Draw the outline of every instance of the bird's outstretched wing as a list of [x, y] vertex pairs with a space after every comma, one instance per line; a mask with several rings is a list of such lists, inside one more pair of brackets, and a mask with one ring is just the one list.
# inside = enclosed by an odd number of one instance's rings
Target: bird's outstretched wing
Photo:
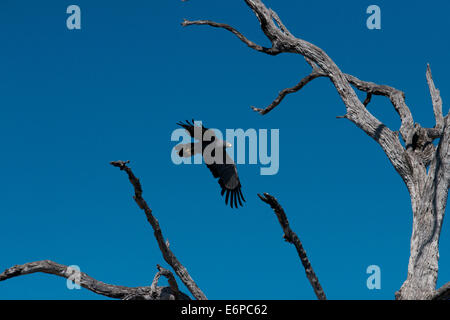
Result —
[[[200, 126], [195, 125], [194, 120], [193, 118], [191, 122], [190, 123], [187, 119], [185, 122], [186, 123], [180, 122], [179, 122], [176, 124], [182, 127], [188, 132], [191, 137], [200, 141], [203, 140], [203, 137], [206, 131], [210, 130], [202, 125]], [[195, 128], [201, 128], [201, 137], [196, 137], [195, 134]], [[212, 130], [209, 132], [211, 136], [211, 140], [209, 141], [213, 141], [215, 138], [215, 136]]]
[[[243, 207], [242, 201], [246, 202], [241, 189], [241, 184], [238, 175], [236, 166], [232, 159], [229, 157], [224, 148], [223, 151], [223, 157], [220, 161], [216, 161], [206, 164], [215, 178], [219, 178], [218, 182], [222, 189], [221, 192], [222, 197], [225, 193], [225, 202], [228, 206], [228, 201], [230, 201], [230, 206], [232, 207], [238, 208], [238, 204]], [[177, 124], [185, 129], [189, 134], [193, 138], [203, 142], [205, 132], [209, 130], [202, 125], [197, 127], [193, 119], [191, 123], [187, 120], [184, 122], [178, 122]], [[176, 149], [180, 157], [189, 157], [196, 153], [194, 148], [195, 144], [191, 143], [192, 144], [179, 145]], [[216, 137], [211, 129], [208, 133], [211, 139], [205, 144], [208, 144], [216, 140]], [[201, 137], [195, 137], [195, 130], [201, 128]]]
[[222, 189], [221, 192], [222, 197], [225, 193], [225, 202], [227, 205], [229, 200], [231, 208], [236, 207], [234, 208], [238, 208], [238, 201], [240, 206], [243, 206], [242, 201], [246, 202], [241, 189], [241, 184], [238, 175], [236, 166], [232, 159], [228, 155], [224, 150], [224, 159], [223, 163], [217, 163], [207, 164], [207, 166], [210, 170], [215, 178], [219, 178], [218, 182]]

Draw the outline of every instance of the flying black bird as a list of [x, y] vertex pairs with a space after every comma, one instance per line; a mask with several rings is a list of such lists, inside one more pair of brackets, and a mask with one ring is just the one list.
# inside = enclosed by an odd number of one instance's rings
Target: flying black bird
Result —
[[241, 184], [238, 175], [236, 165], [226, 152], [226, 148], [231, 147], [231, 144], [218, 138], [213, 131], [206, 128], [201, 125], [201, 127], [194, 124], [194, 120], [190, 123], [187, 119], [185, 123], [180, 122], [176, 124], [185, 129], [191, 137], [199, 141], [194, 143], [180, 144], [174, 147], [180, 157], [189, 157], [201, 153], [206, 164], [215, 178], [219, 178], [218, 182], [222, 189], [221, 192], [222, 197], [225, 193], [225, 203], [227, 204], [230, 199], [230, 206], [238, 209], [238, 201], [240, 206], [243, 206], [242, 201], [245, 201], [241, 188]]

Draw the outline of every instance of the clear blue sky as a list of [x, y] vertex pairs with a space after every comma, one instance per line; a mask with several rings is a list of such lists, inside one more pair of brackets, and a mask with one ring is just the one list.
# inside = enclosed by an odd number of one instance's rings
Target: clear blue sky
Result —
[[[406, 277], [412, 217], [408, 192], [379, 146], [349, 121], [334, 118], [346, 111], [330, 81], [319, 78], [295, 95], [288, 96], [277, 109], [262, 118], [250, 109], [251, 105], [262, 107], [271, 102], [280, 89], [294, 85], [311, 70], [300, 55], [268, 56], [251, 50], [226, 31], [205, 27], [181, 28], [181, 19], [210, 19], [231, 24], [257, 43], [268, 45], [255, 16], [242, 1], [196, 0], [187, 1], [48, 1], [0, 1], [0, 138], [2, 165], [0, 191], [0, 268], [47, 258], [63, 264], [80, 266], [82, 270], [100, 281], [127, 286], [150, 285], [158, 264], [166, 266], [143, 213], [132, 200], [132, 189], [125, 174], [109, 165], [110, 160], [131, 160], [131, 167], [142, 182], [145, 196], [171, 244], [172, 249], [209, 299], [315, 299], [294, 247], [282, 241], [282, 231], [272, 211], [255, 194], [269, 191], [283, 204], [293, 228], [300, 237], [329, 299], [392, 299]], [[344, 71], [369, 81], [391, 85], [406, 92], [407, 101], [417, 121], [426, 127], [435, 124], [425, 76], [426, 65], [429, 61], [447, 113], [450, 99], [449, 28], [450, 1], [308, 1], [266, 0], [266, 4], [276, 10], [292, 33], [323, 48]], [[239, 165], [239, 171], [247, 203], [243, 209], [233, 210], [225, 205], [217, 183], [205, 166], [176, 166], [170, 161], [171, 135], [177, 121], [192, 118], [202, 120], [206, 126], [218, 128], [280, 128], [280, 171], [274, 176], [259, 176], [259, 165]], [[67, 290], [65, 279], [46, 274], [34, 274], [0, 282], [0, 299], [92, 299], [103, 298], [85, 290]], [[442, 231], [439, 286], [450, 280], [450, 225], [447, 218]], [[374, 97], [369, 109], [392, 129], [397, 130], [400, 121], [386, 98]], [[66, 28], [66, 8], [75, 3], [82, 9], [82, 30], [70, 31]], [[382, 16], [382, 30], [366, 29], [366, 7], [378, 3]], [[373, 263], [381, 268], [381, 290], [366, 289], [366, 268]]]

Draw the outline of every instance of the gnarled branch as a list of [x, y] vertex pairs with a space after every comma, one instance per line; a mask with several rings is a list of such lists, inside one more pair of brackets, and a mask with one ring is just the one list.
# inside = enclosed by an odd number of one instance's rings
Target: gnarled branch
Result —
[[229, 31], [235, 35], [243, 42], [249, 47], [257, 51], [265, 53], [271, 55], [276, 55], [282, 52], [275, 48], [269, 48], [258, 45], [252, 41], [248, 39], [241, 33], [237, 30], [229, 25], [208, 20], [204, 20], [190, 21], [185, 19], [182, 23], [184, 27], [192, 25], [208, 25], [212, 27], [225, 29]]
[[282, 90], [277, 97], [270, 105], [263, 109], [252, 106], [252, 109], [262, 115], [265, 115], [280, 104], [286, 96], [286, 95], [297, 92], [300, 90], [307, 84], [311, 81], [319, 77], [321, 77], [325, 75], [321, 72], [316, 70], [313, 70], [309, 75], [303, 78], [302, 79], [298, 84], [293, 87]]
[[169, 287], [159, 287], [156, 282], [153, 286], [133, 287], [120, 286], [108, 284], [97, 280], [80, 271], [76, 276], [74, 268], [48, 260], [43, 260], [14, 266], [5, 270], [0, 276], [0, 282], [15, 277], [35, 273], [44, 273], [56, 275], [71, 280], [76, 280], [76, 284], [95, 293], [112, 298], [128, 300], [130, 299], [143, 300], [171, 300], [175, 299], [190, 300], [188, 296], [178, 290], [174, 290], [173, 286]]
[[135, 194], [133, 197], [138, 206], [143, 210], [154, 231], [154, 235], [164, 259], [173, 269], [195, 298], [199, 300], [206, 300], [207, 298], [197, 285], [190, 275], [187, 270], [180, 262], [173, 253], [169, 247], [168, 242], [166, 242], [163, 236], [158, 220], [153, 216], [152, 211], [142, 196], [143, 191], [139, 180], [127, 165], [130, 161], [114, 161], [110, 164], [126, 172], [130, 181], [134, 188]]
[[[169, 285], [173, 292], [177, 293], [180, 292], [175, 278], [173, 274], [170, 270], [164, 268], [159, 265], [157, 265], [158, 272], [157, 273], [154, 278], [152, 282], [151, 287], [152, 288], [157, 288], [157, 285], [160, 278], [162, 276], [166, 277], [168, 280]], [[154, 289], [152, 290], [155, 291]]]

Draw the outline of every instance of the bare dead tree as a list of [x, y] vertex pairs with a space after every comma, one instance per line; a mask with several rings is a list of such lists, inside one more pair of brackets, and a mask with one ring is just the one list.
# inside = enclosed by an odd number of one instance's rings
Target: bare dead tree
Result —
[[[0, 281], [23, 275], [40, 272], [43, 273], [52, 274], [72, 280], [75, 278], [79, 285], [91, 291], [108, 297], [126, 300], [190, 300], [189, 296], [179, 290], [176, 280], [172, 272], [158, 265], [157, 266], [158, 271], [155, 276], [151, 285], [142, 287], [129, 287], [106, 284], [91, 277], [82, 271], [75, 277], [73, 268], [48, 260], [43, 260], [14, 266], [5, 270], [0, 276]], [[154, 235], [164, 259], [173, 269], [195, 298], [199, 300], [206, 300], [206, 297], [189, 274], [187, 270], [178, 260], [169, 247], [169, 241], [164, 239], [158, 220], [153, 216], [152, 211], [142, 196], [143, 191], [139, 180], [127, 165], [130, 161], [114, 161], [110, 164], [126, 172], [135, 192], [133, 198], [137, 204], [144, 212], [148, 220], [154, 231]], [[158, 286], [158, 282], [161, 276], [167, 277], [169, 283], [169, 287], [164, 287]]]
[[[309, 82], [319, 77], [326, 77], [331, 81], [346, 107], [346, 114], [337, 118], [347, 118], [379, 144], [406, 185], [411, 198], [413, 218], [413, 229], [411, 239], [410, 256], [406, 280], [395, 295], [396, 299], [428, 299], [449, 297], [449, 284], [436, 291], [436, 283], [438, 274], [439, 240], [446, 207], [450, 182], [450, 115], [443, 116], [442, 101], [439, 91], [434, 84], [429, 66], [426, 73], [427, 80], [430, 91], [436, 123], [433, 128], [424, 128], [415, 121], [406, 103], [404, 93], [392, 87], [363, 81], [351, 75], [343, 73], [330, 57], [320, 48], [291, 34], [277, 14], [260, 0], [244, 0], [259, 20], [261, 29], [271, 43], [271, 48], [261, 46], [251, 41], [235, 28], [229, 25], [208, 20], [183, 21], [182, 26], [203, 25], [224, 29], [232, 33], [251, 49], [274, 56], [283, 53], [292, 53], [302, 55], [312, 68], [311, 74], [302, 79], [296, 86], [282, 90], [275, 100], [265, 108], [251, 108], [262, 115], [267, 114], [279, 105], [286, 95], [299, 91]], [[367, 108], [373, 94], [384, 96], [390, 100], [401, 121], [401, 126], [397, 132], [389, 128], [370, 113]], [[361, 102], [354, 89], [367, 93], [365, 101]], [[439, 140], [436, 148], [432, 143]], [[401, 144], [400, 138], [404, 141], [405, 147]]]

